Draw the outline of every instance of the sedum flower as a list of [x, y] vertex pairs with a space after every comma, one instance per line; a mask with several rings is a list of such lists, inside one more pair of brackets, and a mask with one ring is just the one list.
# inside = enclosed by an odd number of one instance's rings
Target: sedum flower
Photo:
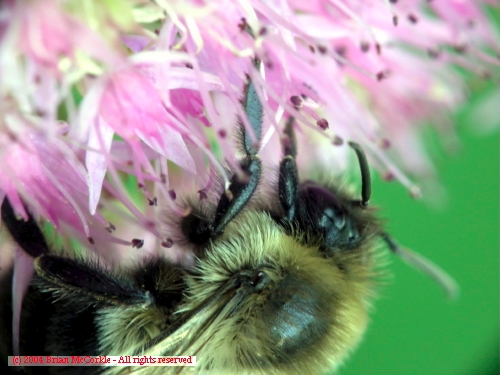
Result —
[[[130, 257], [132, 247], [172, 257], [177, 261], [189, 261], [170, 236], [159, 206], [167, 207], [178, 216], [186, 213], [179, 195], [190, 188], [198, 189], [201, 198], [213, 192], [216, 175], [229, 184], [224, 163], [236, 165], [234, 137], [238, 117], [249, 128], [240, 103], [245, 82], [252, 78], [264, 107], [264, 133], [260, 152], [263, 162], [274, 166], [281, 156], [279, 144], [282, 125], [288, 116], [297, 118], [301, 153], [298, 160], [301, 170], [317, 168], [342, 173], [350, 159], [345, 143], [352, 139], [363, 146], [373, 166], [388, 179], [397, 179], [414, 195], [420, 194], [417, 185], [434, 176], [432, 164], [419, 137], [426, 121], [443, 125], [437, 130], [452, 138], [455, 133], [446, 116], [466, 98], [466, 83], [459, 69], [499, 79], [499, 31], [488, 18], [495, 1], [452, 0], [430, 1], [363, 0], [257, 1], [178, 1], [4, 0], [0, 6], [0, 201], [7, 196], [18, 214], [26, 218], [25, 208], [49, 221], [62, 234], [78, 240], [80, 244], [107, 257]], [[263, 62], [258, 72], [251, 60], [257, 56]], [[22, 280], [16, 298], [22, 294]]]

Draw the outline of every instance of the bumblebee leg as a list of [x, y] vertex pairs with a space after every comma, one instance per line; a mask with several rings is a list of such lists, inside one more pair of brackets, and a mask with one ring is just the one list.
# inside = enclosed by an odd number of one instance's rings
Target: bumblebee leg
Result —
[[[262, 129], [263, 109], [262, 104], [256, 92], [253, 82], [250, 79], [244, 89], [244, 96], [242, 105], [253, 132], [254, 137], [257, 142], [254, 144], [251, 135], [247, 132], [245, 127], [241, 124], [244, 150], [247, 156], [255, 156], [258, 151], [258, 147], [254, 147], [260, 143]], [[254, 64], [257, 69], [260, 64], [258, 60]]]
[[439, 284], [449, 299], [453, 300], [457, 298], [460, 292], [460, 288], [456, 281], [444, 270], [430, 260], [419, 254], [402, 247], [398, 245], [394, 239], [388, 234], [384, 232], [378, 233], [388, 246], [391, 252], [400, 257], [405, 262], [411, 266], [427, 275]]
[[362, 208], [366, 208], [368, 204], [371, 194], [371, 183], [370, 172], [366, 156], [363, 150], [360, 145], [354, 142], [348, 142], [349, 146], [355, 150], [358, 160], [360, 168], [362, 181], [362, 196], [361, 201], [358, 202]]
[[[242, 137], [242, 142], [246, 155], [245, 159], [241, 162], [242, 171], [247, 175], [242, 179], [236, 174], [232, 177], [229, 190], [222, 194], [216, 210], [214, 225], [214, 235], [218, 235], [222, 233], [227, 225], [246, 205], [252, 196], [259, 183], [261, 172], [261, 160], [257, 157], [258, 147], [252, 142], [252, 138], [243, 125], [241, 125]], [[250, 79], [244, 90], [243, 107], [246, 115], [258, 144], [261, 137], [262, 128], [263, 108], [253, 83]], [[259, 61], [254, 63], [258, 67]]]
[[36, 257], [40, 255], [49, 253], [48, 245], [43, 234], [39, 228], [35, 220], [28, 211], [28, 221], [17, 218], [11, 205], [9, 200], [6, 196], [1, 207], [1, 215], [2, 221], [9, 231], [13, 238], [26, 253], [33, 257]]
[[296, 215], [298, 195], [298, 175], [297, 166], [295, 160], [297, 150], [296, 149], [296, 143], [295, 134], [293, 128], [294, 118], [290, 117], [286, 124], [284, 132], [283, 147], [284, 157], [280, 163], [278, 193], [281, 205], [285, 211], [285, 217], [290, 223], [294, 220]]
[[98, 301], [108, 304], [115, 305], [141, 305], [151, 303], [151, 297], [147, 292], [113, 277], [109, 272], [95, 264], [86, 264], [72, 259], [60, 257], [52, 255], [43, 255], [35, 259], [35, 270], [47, 290], [58, 290], [61, 295], [65, 294], [72, 295], [80, 301], [90, 305]]
[[[205, 219], [190, 215], [184, 218], [181, 224], [181, 227], [184, 234], [191, 242], [198, 244], [206, 243], [210, 238], [222, 234], [225, 228], [247, 204], [254, 193], [259, 183], [261, 174], [261, 162], [257, 155], [258, 147], [254, 144], [253, 139], [257, 140], [256, 144], [260, 142], [262, 127], [263, 108], [255, 89], [253, 82], [250, 79], [244, 89], [244, 97], [242, 102], [244, 110], [253, 132], [254, 138], [249, 134], [243, 124], [241, 124], [241, 142], [246, 156], [240, 163], [241, 168], [246, 176], [241, 177], [236, 174], [231, 178], [230, 186], [221, 196], [217, 206], [213, 223]], [[257, 66], [261, 63], [255, 60], [255, 65]]]
[[261, 162], [259, 158], [255, 156], [249, 156], [242, 164], [243, 170], [247, 175], [243, 181], [239, 180], [238, 176], [234, 175], [230, 183], [229, 191], [222, 194], [217, 207], [214, 223], [214, 235], [218, 235], [222, 233], [229, 222], [235, 218], [236, 216], [248, 202], [255, 191], [259, 183], [261, 172]]

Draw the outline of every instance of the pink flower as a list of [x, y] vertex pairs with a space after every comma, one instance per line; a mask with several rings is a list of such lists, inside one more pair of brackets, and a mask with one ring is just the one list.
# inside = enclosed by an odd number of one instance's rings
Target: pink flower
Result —
[[[85, 207], [88, 200], [88, 189], [85, 169], [74, 153], [65, 142], [55, 137], [51, 138], [47, 135], [30, 128], [31, 124], [19, 114], [3, 112], [7, 121], [3, 124], [4, 130], [0, 138], [0, 174], [2, 178], [0, 182], [0, 189], [3, 195], [9, 198], [15, 210], [23, 217], [28, 218], [23, 203], [38, 215], [47, 218], [58, 230], [66, 231], [79, 240], [94, 245], [96, 241], [101, 242], [115, 242], [104, 229], [108, 223], [99, 215], [92, 216]], [[65, 129], [60, 125], [61, 130]]]
[[[418, 137], [426, 121], [432, 121], [453, 137], [453, 128], [447, 125], [446, 116], [464, 100], [466, 84], [456, 67], [499, 79], [499, 32], [489, 21], [484, 8], [493, 2], [468, 0], [412, 1], [339, 0], [281, 1], [139, 1], [107, 2], [91, 1], [88, 9], [76, 0], [17, 1], [7, 0], [0, 4], [0, 201], [7, 195], [18, 214], [26, 217], [25, 206], [54, 225], [63, 235], [73, 237], [90, 249], [99, 248], [103, 254], [122, 253], [144, 240], [144, 252], [161, 252], [182, 261], [181, 249], [168, 236], [157, 203], [179, 216], [186, 212], [176, 195], [191, 187], [209, 194], [216, 175], [229, 182], [223, 163], [235, 165], [237, 149], [233, 141], [238, 117], [248, 129], [249, 124], [239, 101], [249, 75], [265, 108], [261, 159], [273, 168], [281, 157], [279, 142], [283, 122], [290, 114], [298, 120], [301, 146], [300, 169], [320, 168], [342, 172], [349, 162], [344, 141], [354, 140], [363, 146], [372, 164], [386, 177], [397, 179], [414, 194], [418, 193], [417, 184], [433, 176], [433, 165]], [[259, 73], [253, 66], [254, 56], [263, 61]]]

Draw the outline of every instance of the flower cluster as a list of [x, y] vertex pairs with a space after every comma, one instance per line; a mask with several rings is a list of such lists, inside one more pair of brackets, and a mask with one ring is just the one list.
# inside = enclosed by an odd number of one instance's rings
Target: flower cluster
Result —
[[[4, 0], [0, 7], [0, 202], [6, 195], [19, 215], [26, 217], [25, 206], [54, 225], [57, 230], [104, 254], [111, 244], [148, 248], [151, 252], [168, 248], [173, 257], [176, 245], [160, 227], [161, 213], [156, 205], [169, 206], [174, 213], [185, 214], [176, 192], [190, 184], [200, 190], [200, 198], [211, 188], [214, 174], [228, 181], [223, 163], [234, 163], [236, 150], [232, 141], [238, 117], [244, 126], [250, 126], [240, 104], [243, 86], [251, 78], [264, 105], [264, 138], [261, 143], [262, 159], [272, 164], [280, 157], [278, 143], [283, 122], [290, 115], [298, 120], [302, 154], [298, 160], [303, 169], [319, 164], [340, 171], [347, 162], [344, 140], [353, 140], [361, 144], [373, 165], [388, 179], [397, 179], [415, 195], [419, 192], [413, 182], [433, 171], [419, 138], [421, 124], [431, 119], [443, 126], [444, 115], [464, 100], [465, 81], [456, 66], [485, 76], [499, 75], [499, 35], [489, 17], [494, 1], [453, 0], [431, 1], [362, 0], [258, 1], [249, 0], [175, 1]], [[263, 63], [256, 68], [253, 62], [256, 57]]]

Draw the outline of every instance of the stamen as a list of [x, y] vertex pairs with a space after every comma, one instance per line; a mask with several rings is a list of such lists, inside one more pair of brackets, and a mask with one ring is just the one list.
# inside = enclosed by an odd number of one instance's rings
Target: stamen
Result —
[[316, 124], [323, 130], [325, 130], [329, 128], [329, 124], [327, 120], [323, 118], [318, 120], [317, 119]]
[[170, 189], [168, 192], [170, 197], [172, 200], [176, 200], [176, 193], [174, 189]]
[[161, 246], [165, 248], [171, 248], [173, 245], [173, 241], [172, 239], [167, 237], [164, 241], [161, 242]]
[[143, 247], [144, 243], [144, 240], [140, 239], [133, 239], [131, 242], [132, 247], [135, 248], [139, 249]]
[[413, 24], [416, 24], [418, 22], [418, 18], [417, 16], [413, 14], [409, 14], [407, 17], [409, 22]]
[[109, 224], [105, 229], [110, 233], [114, 232], [116, 229], [115, 225], [110, 222], [109, 223]]
[[340, 146], [343, 145], [344, 141], [340, 136], [336, 135], [333, 137], [332, 144], [336, 146]]
[[202, 200], [207, 199], [208, 197], [207, 193], [205, 189], [201, 189], [197, 192], [199, 195], [199, 199]]
[[47, 177], [63, 196], [71, 205], [74, 209], [81, 222], [85, 234], [89, 239], [90, 244], [94, 244], [90, 240], [91, 239], [90, 235], [89, 226], [86, 218], [80, 207], [73, 198], [62, 185], [55, 177], [50, 170], [49, 170], [44, 166], [42, 166], [44, 172]]
[[292, 96], [290, 98], [291, 103], [298, 109], [302, 107], [303, 103], [303, 101], [301, 97], [296, 95]]

